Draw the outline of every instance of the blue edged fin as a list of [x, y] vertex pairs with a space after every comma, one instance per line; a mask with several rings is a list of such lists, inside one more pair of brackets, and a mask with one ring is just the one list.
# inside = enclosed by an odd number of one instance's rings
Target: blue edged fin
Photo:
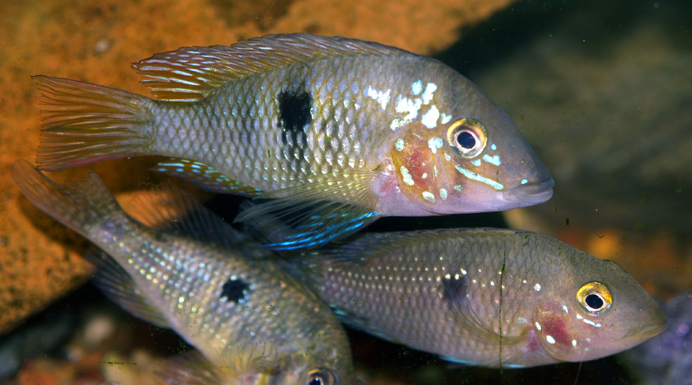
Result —
[[184, 159], [172, 158], [168, 161], [158, 163], [153, 170], [182, 179], [210, 192], [223, 193], [229, 193], [249, 197], [255, 197], [261, 194], [262, 190], [252, 187], [240, 182], [231, 179], [224, 175], [215, 168], [200, 162]]
[[161, 313], [142, 296], [139, 290], [129, 274], [123, 269], [109, 255], [95, 248], [89, 250], [83, 257], [99, 268], [96, 273], [92, 278], [92, 281], [103, 293], [107, 297], [111, 300], [116, 303], [136, 317], [160, 327], [165, 328], [170, 328], [165, 316]]
[[266, 36], [238, 42], [230, 46], [184, 47], [174, 51], [160, 53], [131, 65], [146, 78], [141, 82], [150, 88], [153, 94], [161, 100], [176, 102], [195, 102], [203, 99], [210, 93], [227, 82], [259, 72], [268, 71], [297, 62], [307, 62], [340, 55], [382, 55], [401, 54], [405, 51], [375, 43], [338, 37], [327, 37], [308, 34], [283, 34]]
[[[273, 216], [285, 223], [290, 230], [283, 231], [284, 237], [268, 245], [277, 250], [286, 250], [319, 246], [354, 233], [379, 218], [379, 214], [374, 208], [378, 199], [370, 190], [371, 181], [377, 174], [373, 172], [352, 172], [323, 175], [296, 186], [260, 195], [259, 198], [281, 197], [257, 205], [240, 213], [234, 222], [249, 222], [267, 215]], [[275, 230], [270, 226], [263, 226], [264, 221], [260, 220], [258, 224], [251, 224], [260, 231], [269, 234]], [[340, 197], [345, 203], [332, 201], [333, 197]]]

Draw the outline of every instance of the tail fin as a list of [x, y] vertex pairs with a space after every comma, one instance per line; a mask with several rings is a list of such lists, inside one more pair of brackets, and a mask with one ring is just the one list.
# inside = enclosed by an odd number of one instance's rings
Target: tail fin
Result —
[[39, 76], [33, 76], [42, 94], [42, 106], [45, 113], [37, 159], [38, 169], [58, 170], [109, 159], [138, 155], [142, 155], [151, 142], [153, 133], [147, 131], [147, 124], [151, 119], [148, 105], [152, 102], [149, 98], [131, 93], [98, 85], [66, 79]]
[[33, 204], [57, 220], [84, 236], [89, 228], [118, 212], [122, 212], [120, 207], [112, 195], [95, 173], [91, 173], [84, 178], [72, 183], [58, 184], [54, 182], [37, 170], [26, 160], [19, 160], [14, 163], [12, 169], [12, 176], [22, 192]]

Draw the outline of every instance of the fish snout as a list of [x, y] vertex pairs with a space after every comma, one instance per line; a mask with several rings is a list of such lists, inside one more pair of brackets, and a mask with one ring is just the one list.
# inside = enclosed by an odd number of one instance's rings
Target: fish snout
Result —
[[549, 178], [538, 182], [529, 182], [518, 186], [510, 190], [503, 192], [503, 198], [507, 201], [517, 202], [522, 206], [528, 206], [543, 203], [550, 199], [553, 194], [553, 188], [555, 184], [554, 180], [550, 176]]

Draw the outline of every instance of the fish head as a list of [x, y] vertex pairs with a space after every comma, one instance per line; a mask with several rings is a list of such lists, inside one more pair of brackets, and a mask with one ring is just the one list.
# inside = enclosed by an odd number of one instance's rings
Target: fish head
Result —
[[630, 348], [649, 339], [663, 331], [666, 326], [666, 317], [658, 305], [630, 274], [614, 262], [597, 259], [575, 249], [576, 263], [565, 270], [570, 272], [555, 280], [556, 284], [544, 294], [545, 299], [538, 304], [533, 317], [534, 332], [539, 344], [546, 353], [556, 361], [569, 361], [573, 362], [591, 360], [611, 355]]
[[448, 67], [444, 66], [434, 71], [445, 81], [425, 83], [419, 80], [410, 87], [419, 94], [408, 97], [398, 97], [395, 111], [415, 116], [399, 132], [391, 152], [393, 163], [398, 176], [399, 188], [408, 199], [429, 212], [440, 214], [467, 213], [497, 211], [534, 205], [547, 201], [552, 195], [553, 180], [545, 167], [509, 116], [481, 90], [471, 82]]
[[356, 383], [349, 349], [342, 349], [336, 344], [325, 341], [323, 345], [309, 351], [296, 351], [289, 355], [287, 362], [269, 373], [265, 373], [266, 378], [262, 384], [287, 384], [310, 385], [316, 384], [331, 385], [351, 385]]

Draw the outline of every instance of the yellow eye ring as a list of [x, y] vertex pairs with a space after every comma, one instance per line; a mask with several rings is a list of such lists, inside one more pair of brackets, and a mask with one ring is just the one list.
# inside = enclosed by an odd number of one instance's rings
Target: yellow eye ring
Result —
[[449, 127], [447, 133], [447, 139], [448, 143], [456, 153], [463, 157], [468, 159], [476, 157], [483, 152], [487, 144], [487, 137], [486, 132], [482, 125], [477, 120], [469, 118], [463, 118], [452, 123]]
[[334, 374], [330, 370], [322, 368], [316, 368], [309, 371], [305, 384], [306, 385], [337, 385], [337, 381]]
[[591, 314], [596, 315], [600, 315], [608, 312], [612, 304], [612, 296], [610, 291], [604, 284], [594, 281], [585, 284], [579, 289], [576, 296], [578, 301], [582, 308]]

